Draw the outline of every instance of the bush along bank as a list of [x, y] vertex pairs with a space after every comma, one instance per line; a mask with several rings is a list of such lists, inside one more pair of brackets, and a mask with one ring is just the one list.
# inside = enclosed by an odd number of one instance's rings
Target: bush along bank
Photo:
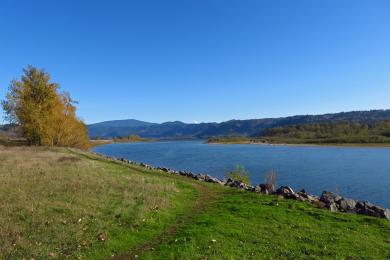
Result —
[[202, 181], [239, 189], [251, 192], [259, 193], [265, 195], [275, 195], [280, 198], [296, 200], [310, 203], [320, 208], [324, 208], [329, 210], [332, 212], [340, 212], [365, 215], [390, 220], [390, 209], [388, 209], [378, 206], [366, 201], [357, 201], [349, 198], [345, 198], [335, 193], [327, 191], [323, 192], [320, 197], [312, 194], [307, 194], [304, 189], [296, 193], [290, 186], [281, 186], [277, 190], [273, 184], [261, 184], [254, 186], [238, 181], [232, 180], [233, 179], [222, 180], [211, 176], [207, 174], [197, 174], [187, 171], [178, 171], [163, 167], [158, 167], [136, 162], [122, 158], [118, 158], [107, 156], [102, 154], [94, 153], [94, 154], [102, 157], [108, 160], [117, 161], [128, 164], [135, 165], [151, 170], [155, 170], [169, 174], [183, 176], [191, 178], [195, 180]]

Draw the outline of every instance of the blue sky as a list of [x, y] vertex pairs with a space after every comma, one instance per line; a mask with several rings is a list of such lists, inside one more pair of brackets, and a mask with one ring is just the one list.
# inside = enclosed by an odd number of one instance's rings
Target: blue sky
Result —
[[114, 119], [134, 118], [147, 121], [158, 122], [178, 120], [186, 122], [257, 118], [383, 108], [390, 108], [390, 1], [328, 0], [317, 1], [309, 0], [264, 0], [198, 0], [80, 1], [2, 0], [0, 4], [0, 99], [4, 97], [11, 79], [19, 77], [23, 67], [30, 63], [51, 73], [53, 80], [57, 82], [79, 102], [78, 115], [88, 123]]

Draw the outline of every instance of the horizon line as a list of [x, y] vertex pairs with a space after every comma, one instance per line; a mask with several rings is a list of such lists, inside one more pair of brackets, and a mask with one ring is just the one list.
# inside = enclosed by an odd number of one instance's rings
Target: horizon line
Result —
[[133, 120], [154, 124], [160, 124], [178, 122], [186, 124], [200, 124], [204, 123], [208, 124], [213, 123], [217, 123], [217, 124], [225, 122], [234, 121], [256, 120], [268, 119], [285, 118], [299, 116], [317, 116], [324, 115], [339, 114], [344, 113], [363, 112], [382, 111], [386, 111], [390, 110], [390, 108], [376, 108], [378, 109], [360, 110], [352, 110], [336, 112], [323, 113], [303, 114], [292, 114], [283, 116], [263, 117], [254, 118], [236, 119], [235, 118], [221, 121], [207, 121], [209, 122], [201, 121], [195, 122], [195, 119], [193, 122], [189, 122], [178, 120], [174, 120], [158, 122], [145, 121], [143, 120], [132, 118], [117, 119], [107, 120], [91, 123], [86, 123], [86, 125], [92, 125], [102, 123], [117, 121], [122, 121]]

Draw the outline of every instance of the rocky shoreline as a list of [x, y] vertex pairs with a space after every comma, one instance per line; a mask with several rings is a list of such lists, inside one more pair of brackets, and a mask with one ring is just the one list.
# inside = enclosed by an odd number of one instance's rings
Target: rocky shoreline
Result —
[[260, 184], [254, 186], [230, 179], [226, 180], [221, 180], [206, 174], [197, 174], [187, 171], [178, 171], [163, 167], [156, 167], [142, 163], [135, 162], [124, 158], [118, 158], [96, 153], [93, 154], [104, 157], [106, 159], [143, 167], [147, 169], [160, 171], [170, 174], [188, 177], [200, 181], [208, 182], [252, 192], [268, 195], [275, 195], [281, 198], [301, 201], [310, 203], [320, 208], [328, 209], [332, 212], [340, 212], [365, 215], [390, 220], [390, 209], [388, 209], [378, 206], [366, 201], [357, 201], [349, 198], [345, 198], [333, 192], [325, 191], [319, 196], [311, 194], [307, 194], [304, 189], [296, 193], [290, 186], [282, 186], [276, 189], [273, 184]]

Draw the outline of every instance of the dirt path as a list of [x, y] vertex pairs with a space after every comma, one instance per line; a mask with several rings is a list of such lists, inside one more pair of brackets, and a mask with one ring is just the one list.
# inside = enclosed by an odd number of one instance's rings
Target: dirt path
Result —
[[[168, 176], [170, 177], [177, 178], [193, 186], [197, 190], [198, 194], [193, 204], [191, 209], [185, 214], [176, 219], [176, 221], [163, 231], [163, 232], [149, 240], [136, 246], [128, 252], [121, 255], [115, 256], [110, 259], [119, 260], [138, 259], [142, 254], [144, 252], [152, 250], [160, 244], [165, 241], [170, 239], [175, 236], [176, 232], [180, 227], [184, 226], [192, 221], [195, 216], [203, 212], [207, 206], [217, 199], [218, 193], [218, 189], [214, 189], [209, 187], [203, 183], [192, 180], [185, 177], [172, 175], [174, 176]], [[92, 155], [69, 149], [70, 152], [79, 156], [85, 157], [92, 160], [100, 160], [103, 158], [96, 158], [96, 156], [90, 156]], [[110, 161], [110, 162], [125, 165], [127, 165], [122, 163], [114, 161], [115, 162]]]
[[141, 244], [134, 248], [129, 252], [122, 255], [111, 258], [115, 260], [120, 260], [137, 259], [144, 252], [152, 250], [164, 241], [169, 239], [175, 236], [177, 230], [181, 227], [192, 221], [195, 216], [203, 212], [207, 205], [208, 205], [217, 198], [217, 192], [213, 189], [209, 188], [203, 184], [194, 182], [190, 182], [193, 187], [198, 191], [198, 196], [192, 207], [192, 210], [185, 215], [179, 218], [171, 225], [159, 235], [146, 242]]

